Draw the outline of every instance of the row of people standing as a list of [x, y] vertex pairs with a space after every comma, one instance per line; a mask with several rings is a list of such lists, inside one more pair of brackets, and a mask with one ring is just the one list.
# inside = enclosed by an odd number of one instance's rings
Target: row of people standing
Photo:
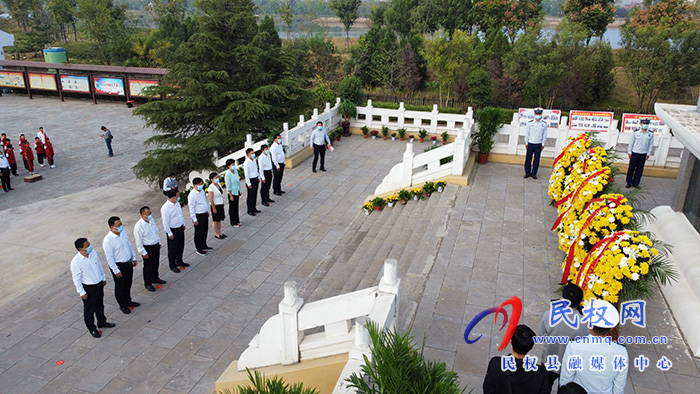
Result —
[[[5, 192], [12, 190], [10, 174], [18, 177], [15, 151], [11, 139], [7, 137], [6, 133], [0, 134], [0, 179], [2, 187]], [[47, 165], [51, 168], [55, 168], [54, 161], [54, 151], [53, 146], [44, 129], [40, 127], [33, 145], [37, 155], [37, 159], [41, 168]], [[20, 151], [24, 166], [31, 176], [34, 174], [34, 155], [31, 144], [24, 134], [20, 134], [19, 138], [20, 142]]]

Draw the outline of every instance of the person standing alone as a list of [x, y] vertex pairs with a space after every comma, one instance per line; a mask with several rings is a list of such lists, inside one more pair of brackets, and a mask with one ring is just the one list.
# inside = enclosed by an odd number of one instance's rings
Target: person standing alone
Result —
[[628, 150], [629, 164], [626, 179], [626, 188], [634, 187], [638, 189], [641, 180], [646, 159], [648, 160], [653, 150], [654, 136], [654, 132], [648, 130], [650, 122], [648, 118], [640, 120], [641, 127], [633, 132], [631, 139], [628, 145]]
[[281, 184], [283, 177], [285, 165], [285, 156], [284, 149], [281, 143], [281, 134], [276, 134], [270, 150], [272, 163], [274, 167], [273, 172], [273, 176], [274, 178], [272, 187], [274, 195], [280, 196], [285, 193], [281, 188]]
[[316, 129], [311, 133], [310, 148], [314, 152], [314, 157], [312, 165], [312, 170], [315, 174], [317, 163], [320, 156], [320, 171], [326, 172], [325, 165], [325, 151], [330, 144], [330, 140], [326, 131], [323, 127], [323, 123], [318, 120]]
[[190, 192], [188, 196], [188, 202], [189, 210], [194, 226], [194, 242], [197, 254], [204, 257], [207, 253], [206, 250], [211, 248], [206, 244], [208, 232], [208, 207], [206, 195], [202, 178], [197, 177], [192, 180], [194, 188]]
[[227, 159], [226, 164], [228, 169], [225, 174], [225, 182], [226, 190], [229, 200], [229, 213], [230, 223], [232, 227], [240, 227], [241, 225], [239, 215], [239, 198], [241, 194], [240, 177], [236, 165], [235, 160], [231, 159]]
[[184, 237], [185, 226], [181, 207], [179, 203], [180, 198], [178, 189], [170, 189], [166, 194], [167, 199], [161, 208], [161, 217], [163, 226], [168, 238], [167, 244], [168, 246], [168, 254], [169, 266], [172, 272], [177, 273], [181, 273], [177, 266], [184, 267], [188, 267], [189, 263], [184, 263], [183, 258], [185, 235]]
[[[104, 287], [106, 284], [106, 278], [99, 257], [86, 238], [79, 238], [73, 243], [78, 252], [73, 258], [70, 264], [70, 269], [75, 287], [82, 300], [83, 306], [83, 315], [85, 324], [91, 335], [96, 338], [101, 337], [101, 333], [96, 329], [105, 327], [110, 328], [116, 324], [107, 322], [104, 312]], [[95, 326], [95, 315], [97, 318], [97, 326]]]
[[108, 221], [110, 232], [104, 237], [102, 246], [109, 266], [112, 271], [115, 284], [115, 297], [121, 311], [125, 314], [131, 313], [129, 307], [139, 307], [139, 303], [132, 301], [130, 293], [133, 279], [133, 269], [137, 264], [135, 253], [126, 233], [122, 222], [118, 216], [111, 216]]
[[101, 126], [102, 135], [101, 135], [103, 139], [104, 139], [107, 146], [108, 152], [108, 156], [110, 157], [114, 156], [111, 144], [112, 142], [113, 136], [110, 130], [105, 127], [106, 126]]
[[256, 210], [257, 191], [259, 183], [259, 173], [257, 165], [255, 161], [255, 154], [252, 148], [248, 148], [246, 151], [246, 159], [244, 165], [244, 172], [246, 185], [248, 189], [247, 200], [247, 215], [254, 216], [262, 211]]
[[166, 284], [166, 281], [160, 279], [158, 269], [159, 269], [160, 249], [161, 248], [158, 230], [152, 215], [151, 209], [147, 206], [140, 207], [140, 218], [134, 226], [134, 236], [137, 249], [143, 259], [143, 276], [145, 288], [153, 293], [156, 290], [152, 283], [162, 284]]
[[262, 205], [269, 206], [269, 203], [274, 203], [275, 201], [270, 198], [270, 193], [269, 193], [272, 181], [272, 168], [273, 168], [269, 150], [267, 145], [261, 145], [261, 155], [258, 160], [261, 182], [262, 180], [261, 191], [261, 197]]
[[539, 166], [540, 156], [547, 138], [548, 125], [542, 118], [543, 108], [536, 108], [534, 111], [535, 115], [535, 119], [528, 122], [526, 126], [525, 142], [526, 144], [526, 153], [524, 169], [525, 169], [525, 174], [524, 178], [532, 177], [533, 179], [537, 179], [537, 174]]

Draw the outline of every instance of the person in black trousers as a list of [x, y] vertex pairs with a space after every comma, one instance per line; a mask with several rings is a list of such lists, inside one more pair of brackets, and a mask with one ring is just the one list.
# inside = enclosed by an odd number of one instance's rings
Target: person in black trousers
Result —
[[320, 156], [320, 169], [322, 172], [326, 172], [325, 165], [325, 151], [329, 145], [330, 146], [331, 142], [326, 131], [323, 127], [323, 123], [318, 120], [316, 129], [311, 133], [310, 143], [310, 147], [314, 153], [314, 157], [312, 165], [312, 170], [315, 174], [317, 163]]
[[9, 163], [7, 159], [4, 154], [3, 155], [0, 149], [0, 182], [2, 189], [6, 192], [13, 189], [11, 186], [10, 174], [11, 172]]
[[110, 230], [104, 238], [102, 246], [104, 253], [113, 275], [115, 286], [115, 298], [119, 305], [121, 311], [125, 314], [130, 314], [130, 307], [137, 307], [141, 305], [131, 299], [131, 290], [133, 278], [133, 269], [137, 264], [136, 255], [125, 231], [122, 221], [116, 216], [109, 217], [108, 224]]
[[157, 226], [153, 218], [151, 210], [147, 205], [140, 208], [140, 218], [134, 226], [134, 236], [137, 250], [141, 255], [143, 259], [143, 276], [145, 288], [149, 291], [154, 292], [156, 290], [153, 284], [164, 284], [167, 282], [160, 279], [158, 270], [160, 257], [160, 248], [161, 248], [158, 230]]
[[272, 182], [272, 168], [273, 168], [269, 150], [267, 145], [261, 145], [261, 155], [258, 160], [259, 169], [260, 177], [262, 182], [261, 189], [261, 197], [262, 205], [267, 206], [271, 203], [276, 202], [270, 198], [270, 190]]
[[190, 265], [183, 262], [184, 242], [185, 239], [184, 234], [185, 229], [184, 220], [182, 213], [182, 209], [179, 203], [180, 197], [178, 189], [172, 189], [166, 192], [166, 197], [168, 198], [161, 208], [161, 218], [164, 230], [167, 234], [168, 254], [169, 265], [172, 272], [179, 273], [178, 267], [187, 267]]
[[194, 242], [197, 254], [202, 256], [206, 255], [206, 250], [213, 249], [206, 244], [208, 233], [208, 205], [204, 188], [203, 178], [197, 177], [192, 180], [193, 187], [188, 196], [188, 202], [189, 210], [194, 226]]
[[[85, 324], [91, 335], [96, 338], [101, 337], [101, 332], [96, 328], [111, 328], [116, 325], [107, 321], [104, 312], [104, 287], [106, 284], [106, 279], [100, 259], [86, 238], [79, 238], [73, 243], [78, 252], [71, 261], [70, 266], [73, 281], [77, 291], [82, 300], [83, 306], [83, 315]], [[97, 326], [95, 326], [95, 315], [97, 318]]]
[[241, 194], [241, 190], [240, 179], [238, 171], [236, 168], [236, 162], [232, 159], [228, 159], [226, 163], [227, 170], [224, 177], [225, 178], [226, 194], [228, 195], [229, 203], [229, 213], [230, 223], [232, 227], [241, 227], [239, 215], [239, 198]]
[[256, 155], [251, 147], [246, 150], [246, 159], [244, 165], [245, 182], [248, 189], [247, 202], [247, 213], [251, 216], [256, 216], [256, 214], [262, 212], [256, 209], [257, 192], [259, 183], [259, 171], [255, 159]]
[[273, 171], [274, 179], [272, 189], [273, 187], [273, 194], [280, 196], [286, 192], [281, 189], [281, 183], [283, 178], [285, 165], [285, 157], [284, 148], [283, 148], [280, 134], [276, 134], [272, 145], [270, 149], [271, 158], [273, 166]]

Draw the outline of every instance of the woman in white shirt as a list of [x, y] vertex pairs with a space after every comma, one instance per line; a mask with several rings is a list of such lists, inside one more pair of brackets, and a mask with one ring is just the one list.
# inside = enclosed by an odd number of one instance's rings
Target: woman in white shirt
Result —
[[215, 238], [220, 239], [226, 238], [227, 236], [221, 232], [221, 222], [225, 219], [223, 189], [219, 183], [219, 178], [218, 173], [212, 172], [209, 177], [211, 183], [208, 189], [208, 198], [211, 209], [212, 217], [212, 227], [215, 234]]

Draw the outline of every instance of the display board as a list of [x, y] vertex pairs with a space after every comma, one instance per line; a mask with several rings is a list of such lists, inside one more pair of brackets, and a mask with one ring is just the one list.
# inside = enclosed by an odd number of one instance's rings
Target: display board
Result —
[[47, 74], [29, 73], [29, 78], [30, 88], [34, 89], [49, 90], [56, 91], [57, 89], [55, 78], [55, 76], [51, 74]]
[[624, 113], [622, 119], [622, 123], [621, 132], [632, 132], [640, 127], [640, 123], [641, 119], [646, 118], [650, 119], [649, 129], [655, 133], [662, 133], [665, 129], [665, 123], [659, 119], [657, 115], [633, 114]]
[[116, 95], [123, 96], [125, 93], [124, 88], [124, 84], [123, 79], [119, 78], [105, 78], [102, 77], [98, 78], [94, 78], [94, 85], [96, 94]]
[[159, 83], [155, 80], [129, 80], [129, 91], [131, 96], [149, 97], [147, 95], [143, 94], [143, 90], [148, 87], [153, 86], [157, 86]]
[[[561, 115], [561, 110], [557, 110], [545, 109], [543, 112], [543, 120], [548, 124], [549, 128], [558, 128], [559, 122]], [[534, 116], [535, 116], [533, 108], [519, 108], [519, 124], [522, 126], [526, 125], [529, 120], [534, 120]]]
[[25, 87], [25, 81], [24, 83], [23, 73], [19, 72], [0, 71], [0, 86], [4, 87], [23, 88]]
[[590, 130], [597, 131], [608, 131], [612, 125], [614, 113], [610, 112], [576, 111], [570, 111], [569, 129], [574, 130], [582, 130], [586, 131]]
[[61, 83], [61, 87], [63, 91], [69, 92], [73, 92], [90, 93], [89, 85], [88, 81], [88, 77], [83, 76], [60, 75]]

